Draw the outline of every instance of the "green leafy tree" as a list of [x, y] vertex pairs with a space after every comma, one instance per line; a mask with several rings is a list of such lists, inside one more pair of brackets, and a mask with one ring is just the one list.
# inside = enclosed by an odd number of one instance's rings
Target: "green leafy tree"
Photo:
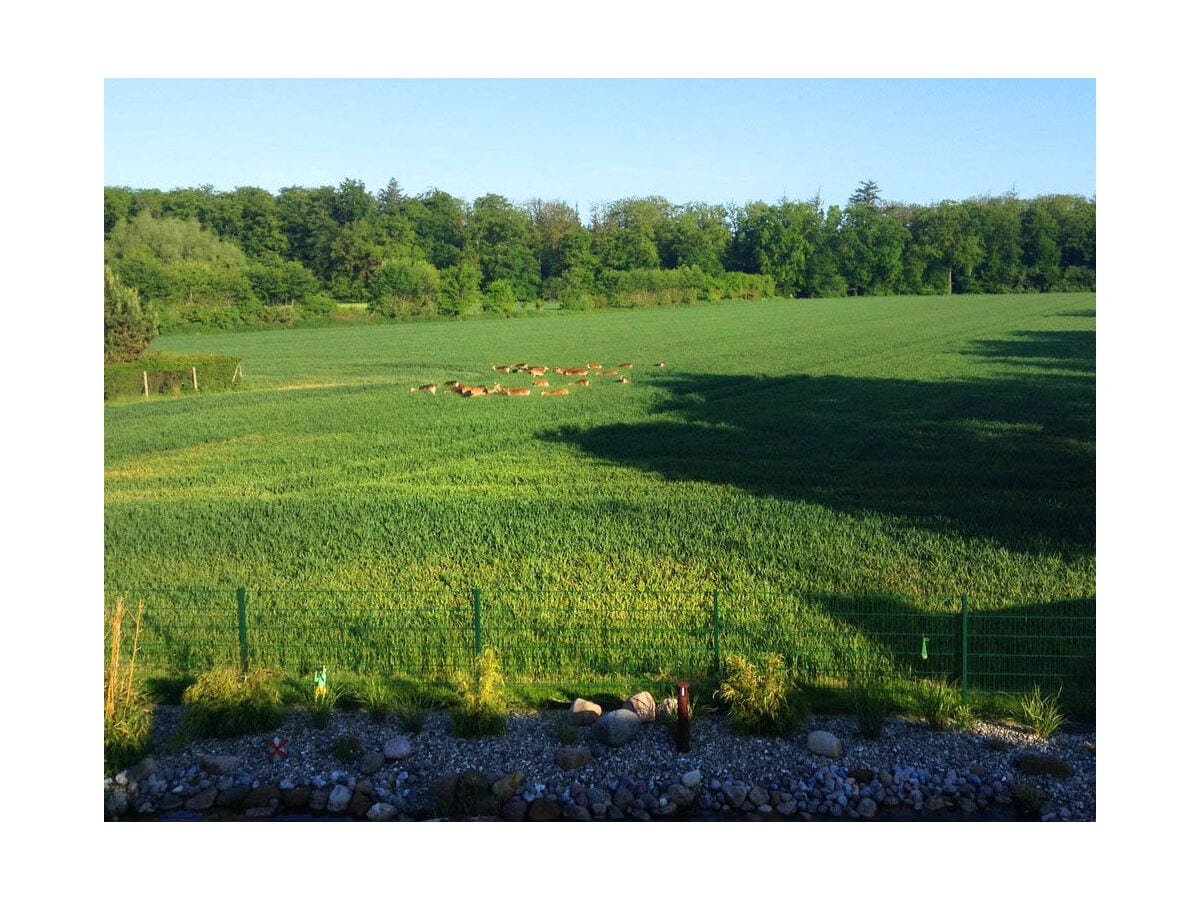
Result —
[[104, 276], [104, 311], [105, 363], [126, 362], [134, 360], [149, 346], [157, 331], [157, 323], [152, 308], [143, 304], [136, 289], [122, 285], [120, 279], [105, 265]]
[[495, 312], [506, 314], [512, 311], [516, 306], [517, 298], [512, 286], [508, 281], [501, 279], [489, 284], [483, 296], [483, 309], [490, 312]]
[[436, 314], [440, 285], [440, 275], [432, 264], [412, 257], [393, 257], [384, 260], [371, 276], [367, 289], [369, 310], [378, 314], [391, 317], [429, 317]]
[[482, 300], [480, 289], [483, 274], [474, 259], [468, 257], [440, 273], [440, 287], [438, 303], [438, 312], [444, 315], [461, 316]]

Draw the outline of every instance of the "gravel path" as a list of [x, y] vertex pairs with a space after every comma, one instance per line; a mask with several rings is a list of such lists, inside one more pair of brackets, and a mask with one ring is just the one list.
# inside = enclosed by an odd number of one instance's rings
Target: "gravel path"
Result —
[[[579, 750], [589, 750], [592, 758], [579, 768], [563, 770], [553, 714], [509, 713], [506, 735], [469, 741], [450, 736], [448, 715], [431, 712], [421, 733], [407, 735], [391, 717], [377, 724], [364, 712], [338, 711], [327, 728], [317, 731], [306, 713], [290, 712], [279, 730], [253, 737], [199, 741], [174, 751], [169, 742], [181, 718], [180, 708], [162, 706], [156, 710], [150, 762], [105, 780], [105, 818], [276, 818], [343, 815], [373, 818], [425, 819], [445, 813], [457, 779], [443, 777], [473, 770], [484, 790], [513, 771], [522, 773], [486, 812], [506, 818], [632, 819], [671, 818], [708, 819], [1015, 818], [1014, 786], [1023, 782], [1041, 793], [1023, 816], [1043, 820], [1095, 821], [1095, 728], [1070, 730], [1045, 741], [1016, 727], [981, 722], [965, 732], [934, 732], [921, 722], [889, 718], [880, 741], [860, 739], [853, 717], [811, 716], [803, 729], [785, 740], [733, 736], [722, 716], [709, 714], [693, 722], [690, 753], [677, 754], [672, 730], [647, 722], [629, 744], [613, 748], [600, 743], [589, 728], [580, 728]], [[809, 751], [806, 736], [820, 729], [841, 739], [844, 752], [834, 760]], [[329, 750], [340, 737], [357, 737], [363, 754], [350, 763], [336, 761]], [[402, 759], [384, 760], [381, 751], [396, 736], [406, 737], [411, 753]], [[286, 740], [286, 760], [267, 759], [267, 741], [274, 736]], [[1035, 763], [1057, 759], [1057, 773], [1037, 773]], [[358, 802], [342, 808], [338, 796]]]

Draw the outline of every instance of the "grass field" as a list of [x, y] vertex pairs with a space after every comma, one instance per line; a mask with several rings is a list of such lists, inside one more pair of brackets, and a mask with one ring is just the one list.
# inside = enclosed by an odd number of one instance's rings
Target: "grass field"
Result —
[[[928, 608], [966, 591], [994, 610], [1095, 593], [1095, 298], [1075, 294], [763, 301], [630, 311], [158, 339], [154, 349], [241, 356], [247, 388], [231, 394], [121, 402], [105, 409], [105, 580], [109, 591], [133, 586], [434, 592], [482, 590], [533, 617], [569, 607], [613, 615], [613, 597], [647, 591], [702, 597], [714, 589], [745, 597], [768, 592], [867, 592], [928, 598]], [[600, 376], [564, 397], [459, 396], [410, 392], [420, 382], [529, 386], [530, 376], [493, 373], [492, 364], [577, 365], [633, 361], [628, 386]], [[550, 375], [553, 388], [575, 380]]]

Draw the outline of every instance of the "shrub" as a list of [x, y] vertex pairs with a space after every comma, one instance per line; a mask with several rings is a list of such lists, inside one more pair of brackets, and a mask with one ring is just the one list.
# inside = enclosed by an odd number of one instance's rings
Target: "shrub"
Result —
[[892, 708], [891, 698], [879, 685], [873, 684], [858, 685], [853, 689], [851, 699], [859, 730], [863, 737], [870, 740], [878, 740], [882, 735], [884, 723]]
[[410, 708], [406, 708], [397, 711], [396, 718], [401, 728], [410, 733], [414, 734], [418, 734], [423, 730], [427, 715], [427, 711], [422, 709]]
[[332, 714], [338, 703], [343, 697], [344, 693], [338, 686], [328, 683], [320, 693], [315, 692], [306, 702], [313, 726], [321, 730], [327, 727], [331, 720]]
[[917, 701], [919, 713], [934, 731], [943, 731], [948, 728], [958, 699], [953, 688], [943, 682], [933, 681], [925, 684], [918, 692]]
[[134, 619], [134, 629], [131, 653], [127, 664], [121, 660], [122, 625], [126, 614], [123, 597], [118, 596], [111, 615], [108, 630], [109, 651], [106, 660], [104, 676], [105, 697], [104, 716], [104, 769], [106, 774], [113, 774], [140, 760], [148, 750], [152, 712], [150, 705], [135, 683], [136, 660], [144, 606], [140, 602]]
[[395, 703], [395, 696], [389, 687], [376, 677], [371, 677], [362, 683], [356, 693], [356, 697], [363, 708], [367, 710], [372, 719], [377, 722], [381, 722], [393, 710]]
[[123, 286], [121, 281], [106, 265], [104, 272], [104, 299], [105, 363], [127, 362], [136, 359], [150, 344], [158, 330], [157, 322], [151, 307], [143, 303], [136, 288]]
[[361, 756], [363, 748], [360, 739], [353, 735], [344, 735], [337, 738], [329, 748], [330, 755], [340, 762], [347, 764], [352, 764]]
[[1043, 739], [1047, 739], [1059, 730], [1066, 721], [1060, 707], [1061, 688], [1054, 696], [1043, 696], [1039, 686], [1035, 685], [1033, 690], [1019, 698], [1019, 721]]
[[1011, 793], [1013, 803], [1024, 818], [1035, 818], [1039, 816], [1044, 798], [1041, 792], [1035, 785], [1025, 782], [1019, 782], [1013, 786]]
[[183, 725], [184, 736], [190, 738], [227, 737], [258, 733], [276, 728], [281, 723], [283, 714], [279, 692], [270, 679], [272, 674], [264, 670], [251, 670], [244, 674], [234, 667], [220, 667], [204, 673], [184, 693], [183, 699], [185, 706]]
[[718, 699], [728, 704], [730, 720], [734, 730], [742, 734], [769, 736], [787, 736], [797, 727], [802, 717], [793, 680], [787, 671], [783, 658], [776, 653], [766, 656], [761, 672], [755, 664], [740, 656], [730, 656], [726, 662], [727, 673], [716, 693]]
[[196, 369], [196, 383], [203, 394], [232, 390], [242, 383], [241, 360], [236, 357], [220, 357], [207, 354], [187, 355], [151, 352], [144, 354], [133, 362], [105, 365], [104, 374], [104, 400], [143, 395], [147, 381], [151, 394], [194, 393], [196, 389], [193, 384], [192, 369]]
[[503, 688], [504, 684], [498, 655], [494, 649], [489, 648], [476, 657], [472, 673], [468, 675], [458, 674], [456, 681], [460, 705], [451, 711], [451, 731], [456, 737], [474, 738], [505, 733], [506, 721]]

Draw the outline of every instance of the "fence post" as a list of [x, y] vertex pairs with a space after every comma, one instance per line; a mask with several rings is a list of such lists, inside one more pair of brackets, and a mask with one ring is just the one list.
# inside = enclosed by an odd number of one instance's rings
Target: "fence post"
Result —
[[712, 619], [714, 658], [717, 675], [720, 676], [721, 670], [720, 636], [718, 590], [712, 590]]
[[964, 592], [961, 598], [961, 636], [962, 650], [961, 673], [961, 701], [962, 705], [967, 705], [968, 679], [968, 633], [969, 605], [968, 594]]
[[481, 591], [478, 589], [472, 589], [473, 601], [473, 615], [474, 635], [475, 655], [478, 656], [482, 653], [481, 609]]
[[238, 587], [237, 592], [238, 620], [241, 665], [243, 673], [247, 673], [249, 666], [249, 658], [246, 591], [245, 587]]

